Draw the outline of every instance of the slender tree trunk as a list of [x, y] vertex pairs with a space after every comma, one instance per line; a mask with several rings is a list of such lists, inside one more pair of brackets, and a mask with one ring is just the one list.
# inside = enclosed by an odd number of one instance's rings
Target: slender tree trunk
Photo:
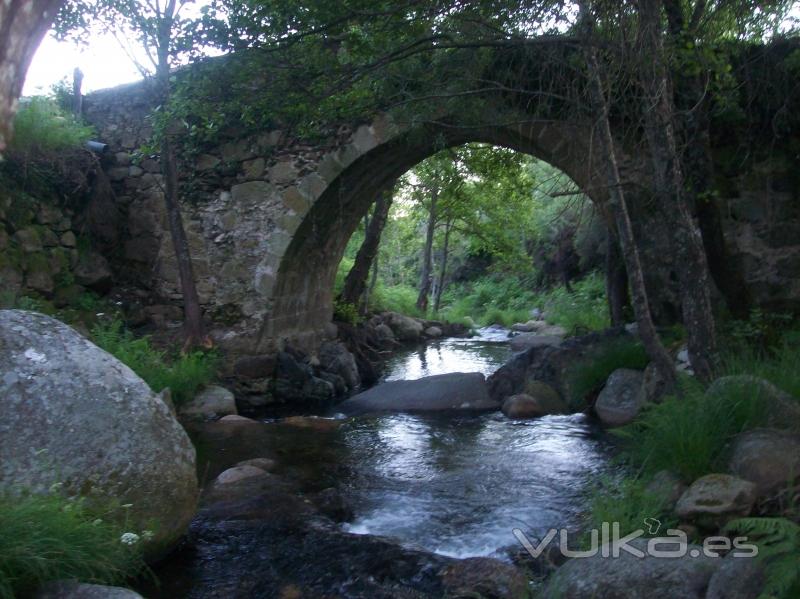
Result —
[[588, 70], [590, 102], [594, 113], [598, 115], [596, 129], [603, 155], [608, 183], [609, 204], [616, 223], [621, 247], [631, 288], [632, 301], [640, 338], [650, 359], [654, 362], [655, 366], [665, 385], [665, 391], [674, 388], [676, 381], [676, 373], [674, 365], [656, 332], [652, 319], [639, 255], [618, 170], [614, 145], [608, 117], [608, 104], [603, 89], [599, 65], [593, 48], [589, 47], [586, 51], [586, 58]]
[[436, 211], [439, 189], [434, 189], [431, 194], [431, 198], [429, 208], [429, 214], [425, 244], [423, 251], [423, 257], [421, 274], [420, 279], [420, 287], [416, 307], [423, 313], [427, 312], [429, 297], [432, 281], [432, 249], [434, 237], [436, 221]]
[[369, 285], [365, 291], [363, 298], [363, 302], [361, 310], [361, 314], [366, 314], [369, 309], [369, 304], [377, 284], [379, 269], [379, 262], [380, 254], [377, 252], [373, 260], [372, 269]]
[[710, 296], [710, 281], [707, 260], [700, 231], [694, 221], [683, 189], [684, 181], [674, 133], [674, 105], [666, 69], [661, 28], [662, 0], [639, 0], [639, 39], [640, 72], [645, 98], [643, 113], [646, 134], [654, 169], [653, 186], [660, 209], [673, 234], [684, 324], [687, 330], [690, 361], [697, 376], [704, 381], [712, 379], [718, 365], [716, 330]]
[[2, 0], [0, 4], [0, 155], [5, 150], [13, 132], [13, 121], [29, 65], [41, 41], [48, 30], [63, 0]]
[[[180, 284], [184, 305], [184, 351], [199, 345], [210, 347], [210, 339], [206, 336], [202, 319], [202, 312], [197, 292], [191, 256], [179, 204], [179, 181], [175, 148], [171, 133], [167, 124], [167, 130], [162, 133], [163, 137], [161, 144], [161, 165], [165, 183], [164, 198], [170, 232], [177, 261]], [[171, 94], [169, 63], [169, 52], [172, 30], [172, 19], [175, 12], [175, 0], [170, 0], [159, 27], [158, 46], [158, 64], [156, 74], [156, 82], [162, 106], [168, 106]]]
[[346, 277], [341, 297], [344, 302], [356, 305], [365, 293], [371, 265], [376, 258], [380, 243], [381, 236], [387, 222], [392, 202], [391, 193], [383, 193], [376, 201], [373, 214], [366, 227], [364, 240], [359, 249], [352, 267]]
[[434, 297], [434, 312], [438, 313], [440, 307], [442, 294], [444, 289], [449, 251], [449, 240], [452, 224], [449, 220], [446, 224], [442, 253], [442, 259], [437, 288]]
[[606, 244], [605, 275], [606, 292], [609, 308], [610, 319], [612, 326], [620, 326], [625, 324], [624, 309], [629, 304], [627, 275], [617, 239], [610, 227], [607, 230]]

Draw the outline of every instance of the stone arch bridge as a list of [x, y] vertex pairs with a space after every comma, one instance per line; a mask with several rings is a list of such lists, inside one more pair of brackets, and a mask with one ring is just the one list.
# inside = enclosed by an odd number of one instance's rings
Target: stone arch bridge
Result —
[[[605, 179], [598, 171], [590, 123], [531, 120], [522, 119], [509, 126], [489, 122], [468, 126], [451, 119], [411, 126], [394, 122], [379, 114], [367, 122], [339, 127], [338, 132], [323, 142], [312, 144], [278, 130], [251, 132], [199, 155], [182, 169], [183, 210], [201, 302], [215, 324], [213, 332], [218, 344], [233, 355], [252, 355], [272, 352], [288, 343], [311, 350], [331, 332], [332, 290], [336, 270], [350, 236], [377, 196], [408, 169], [443, 148], [475, 141], [503, 146], [535, 156], [563, 170], [602, 210], [606, 197]], [[86, 117], [112, 149], [106, 170], [127, 223], [116, 250], [117, 274], [167, 301], [180, 299], [176, 265], [164, 216], [159, 163], [153, 159], [133, 160], [133, 155], [151, 133], [148, 118], [151, 108], [140, 84], [94, 93], [85, 100]], [[622, 151], [621, 170], [628, 192], [653, 305], [660, 315], [678, 313], [669, 235], [638, 183], [646, 174], [644, 166]], [[751, 263], [755, 286], [766, 262], [779, 260], [786, 252], [780, 247]], [[776, 196], [771, 189], [762, 190], [760, 182], [756, 191], [735, 194], [731, 202], [749, 201], [762, 192]], [[751, 246], [764, 246], [751, 226]], [[800, 296], [796, 281], [789, 295]], [[775, 278], [774, 263], [766, 272]]]

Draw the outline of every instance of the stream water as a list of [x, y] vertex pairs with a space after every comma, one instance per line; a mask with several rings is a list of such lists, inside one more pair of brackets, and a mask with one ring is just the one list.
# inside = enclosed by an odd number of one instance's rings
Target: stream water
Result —
[[[489, 555], [516, 542], [511, 530], [518, 527], [535, 535], [543, 535], [549, 528], [574, 528], [584, 507], [587, 487], [607, 470], [608, 447], [599, 430], [585, 415], [553, 416], [524, 421], [509, 420], [499, 413], [468, 416], [385, 415], [353, 421], [340, 428], [340, 443], [347, 447], [344, 475], [338, 483], [354, 509], [357, 518], [345, 527], [351, 532], [384, 535], [452, 557]], [[388, 365], [385, 380], [413, 379], [448, 372], [493, 372], [511, 356], [506, 329], [488, 328], [472, 339], [449, 339], [431, 343], [396, 355]]]
[[[223, 470], [243, 460], [261, 456], [273, 457], [277, 464], [267, 484], [244, 509], [247, 514], [215, 519], [205, 514], [194, 521], [190, 543], [155, 570], [162, 587], [144, 587], [147, 597], [282, 597], [282, 581], [293, 580], [327, 591], [344, 583], [341, 596], [374, 597], [373, 591], [354, 592], [347, 584], [368, 585], [405, 572], [418, 583], [431, 572], [430, 558], [411, 557], [429, 564], [410, 565], [373, 535], [390, 538], [404, 548], [419, 548], [447, 557], [504, 556], [506, 548], [520, 549], [512, 532], [515, 527], [540, 537], [550, 528], [575, 529], [586, 506], [589, 486], [609, 470], [610, 443], [592, 421], [583, 415], [549, 416], [533, 420], [510, 420], [498, 412], [478, 415], [428, 415], [388, 414], [333, 422], [315, 419], [313, 427], [274, 419], [257, 426], [228, 427], [209, 422], [193, 432], [203, 482], [211, 481]], [[493, 372], [511, 356], [505, 329], [485, 329], [473, 339], [444, 339], [394, 355], [383, 380], [410, 379], [449, 372]], [[304, 504], [333, 489], [352, 515], [332, 533], [322, 532], [303, 519]], [[280, 490], [287, 484], [293, 489], [289, 495]]]

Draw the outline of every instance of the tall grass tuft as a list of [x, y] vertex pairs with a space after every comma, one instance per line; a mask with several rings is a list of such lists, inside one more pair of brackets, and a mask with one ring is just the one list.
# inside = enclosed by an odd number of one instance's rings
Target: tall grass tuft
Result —
[[159, 392], [168, 386], [172, 393], [172, 398], [176, 405], [189, 401], [199, 389], [207, 385], [215, 379], [217, 364], [217, 357], [214, 353], [194, 352], [174, 356], [153, 348], [148, 337], [136, 338], [117, 321], [97, 325], [92, 331], [92, 337], [96, 344], [113, 355], [129, 367], [146, 382], [154, 391]]
[[708, 395], [704, 393], [702, 387], [694, 381], [682, 380], [683, 396], [668, 397], [661, 403], [647, 406], [636, 421], [614, 432], [626, 440], [625, 452], [633, 464], [641, 468], [645, 474], [653, 474], [660, 470], [668, 470], [677, 474], [687, 483], [718, 469], [725, 445], [739, 432], [762, 425], [765, 417], [762, 399], [747, 390], [737, 393]]
[[50, 581], [69, 579], [98, 584], [120, 584], [144, 569], [144, 564], [138, 546], [125, 544], [121, 540], [124, 528], [88, 509], [81, 500], [72, 500], [53, 493], [45, 496], [8, 497], [0, 495], [0, 599], [30, 596], [41, 585]]

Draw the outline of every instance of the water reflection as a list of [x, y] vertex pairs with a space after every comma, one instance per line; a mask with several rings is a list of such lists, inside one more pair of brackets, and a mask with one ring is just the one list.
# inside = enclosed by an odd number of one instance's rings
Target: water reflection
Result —
[[[544, 534], [550, 527], [573, 527], [584, 506], [584, 495], [588, 484], [606, 469], [607, 448], [590, 423], [581, 416], [557, 416], [521, 423], [493, 415], [452, 418], [404, 415], [391, 415], [345, 427], [343, 433], [350, 460], [349, 477], [342, 481], [353, 501], [357, 518], [348, 528], [351, 532], [385, 535], [444, 554], [461, 557], [492, 554], [499, 548], [513, 544], [512, 528], [520, 527], [534, 534]], [[364, 427], [376, 427], [379, 443], [371, 443]]]
[[468, 339], [455, 338], [431, 341], [414, 349], [399, 352], [389, 361], [383, 381], [399, 380], [411, 380], [433, 375], [454, 372], [481, 372], [486, 375], [491, 374], [510, 357], [511, 353], [508, 343], [508, 330], [498, 327], [486, 327], [478, 331], [476, 336]]

